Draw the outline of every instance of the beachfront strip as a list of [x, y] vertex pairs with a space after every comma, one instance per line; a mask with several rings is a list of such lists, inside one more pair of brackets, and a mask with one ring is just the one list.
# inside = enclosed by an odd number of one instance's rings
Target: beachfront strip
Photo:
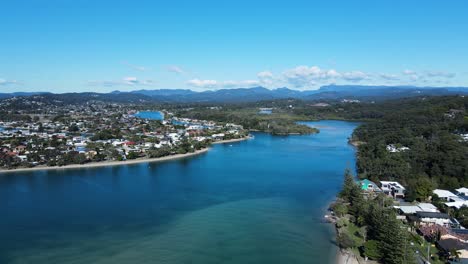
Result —
[[[395, 217], [402, 222], [404, 228], [407, 229], [413, 242], [409, 243], [416, 257], [416, 261], [420, 263], [445, 263], [445, 261], [455, 261], [458, 263], [468, 263], [468, 230], [464, 227], [468, 225], [468, 188], [462, 187], [452, 191], [448, 190], [438, 189], [433, 190], [425, 201], [417, 202], [419, 201], [409, 202], [405, 201], [405, 196], [409, 191], [401, 183], [394, 181], [381, 181], [377, 184], [367, 179], [357, 181], [364, 199], [370, 202], [380, 196], [386, 196], [391, 202], [386, 206], [389, 208], [393, 208]], [[338, 213], [333, 212], [332, 216], [326, 216], [333, 222], [339, 225], [338, 221], [344, 217]], [[365, 254], [354, 254], [353, 258], [357, 261], [362, 257], [364, 261], [368, 261], [365, 246], [361, 249]], [[385, 207], [385, 203], [383, 201], [381, 205]], [[351, 254], [347, 250], [345, 254]], [[419, 241], [417, 237], [421, 238]]]
[[[171, 112], [164, 112], [165, 120], [142, 119], [135, 116], [137, 111], [118, 105], [97, 103], [77, 106], [73, 109], [64, 108], [50, 112], [37, 114], [30, 112], [30, 118], [18, 120], [13, 113], [2, 120], [12, 120], [0, 122], [0, 170], [13, 170], [19, 168], [62, 166], [73, 164], [82, 164], [109, 161], [122, 161], [141, 158], [155, 158], [178, 154], [192, 153], [198, 150], [206, 148], [212, 143], [219, 141], [244, 138], [248, 136], [248, 132], [240, 125], [175, 117]], [[23, 109], [21, 117], [25, 114]]]

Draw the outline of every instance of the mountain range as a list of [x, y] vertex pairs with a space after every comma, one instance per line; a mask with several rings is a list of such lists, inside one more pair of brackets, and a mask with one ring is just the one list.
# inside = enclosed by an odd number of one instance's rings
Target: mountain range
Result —
[[320, 100], [339, 100], [343, 99], [376, 100], [381, 100], [420, 96], [463, 95], [468, 95], [468, 87], [426, 87], [404, 86], [375, 86], [353, 85], [329, 85], [323, 86], [316, 90], [295, 90], [287, 88], [268, 89], [263, 87], [224, 89], [199, 92], [187, 89], [167, 89], [145, 90], [138, 90], [126, 92], [120, 91], [115, 91], [108, 93], [63, 93], [63, 94], [32, 92], [0, 93], [0, 99], [39, 95], [56, 100], [60, 100], [66, 102], [70, 100], [76, 101], [97, 100], [121, 102], [156, 102], [179, 103], [207, 103], [211, 102], [226, 103], [251, 102], [266, 100], [285, 99]]

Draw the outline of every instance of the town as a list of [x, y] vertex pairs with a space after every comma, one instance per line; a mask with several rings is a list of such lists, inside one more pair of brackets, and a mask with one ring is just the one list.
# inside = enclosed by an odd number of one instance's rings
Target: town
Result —
[[[61, 106], [57, 103], [51, 104], [33, 100], [26, 100], [19, 98], [13, 98], [2, 101], [0, 107], [3, 111], [0, 127], [0, 169], [7, 170], [22, 168], [61, 166], [73, 164], [87, 164], [92, 162], [121, 161], [136, 159], [156, 158], [178, 154], [184, 154], [207, 148], [211, 143], [226, 140], [233, 140], [246, 138], [249, 134], [242, 126], [230, 123], [224, 123], [175, 117], [173, 113], [166, 111], [162, 111], [164, 117], [159, 120], [138, 117], [138, 112], [133, 105], [111, 104], [100, 102], [90, 102], [79, 104]], [[13, 110], [17, 104], [21, 106], [19, 110]]]

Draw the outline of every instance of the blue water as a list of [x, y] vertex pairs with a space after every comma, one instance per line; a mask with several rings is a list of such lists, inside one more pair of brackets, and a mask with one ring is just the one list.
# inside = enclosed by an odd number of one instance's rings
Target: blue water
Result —
[[135, 115], [135, 116], [143, 119], [158, 120], [164, 120], [164, 115], [162, 112], [156, 111], [141, 111], [136, 114]]
[[18, 173], [0, 175], [0, 263], [203, 263], [330, 263], [336, 250], [332, 242], [333, 232], [329, 225], [320, 223], [328, 202], [333, 199], [341, 186], [344, 170], [347, 166], [354, 168], [354, 149], [347, 144], [347, 138], [355, 127], [355, 123], [332, 121], [308, 122], [322, 130], [320, 134], [305, 136], [274, 136], [255, 132], [255, 139], [231, 144], [214, 145], [209, 152], [190, 158], [166, 162], [71, 170]]

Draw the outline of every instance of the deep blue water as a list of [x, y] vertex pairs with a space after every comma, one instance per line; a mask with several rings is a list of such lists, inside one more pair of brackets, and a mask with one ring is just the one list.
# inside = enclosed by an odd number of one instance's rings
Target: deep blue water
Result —
[[156, 111], [141, 111], [134, 115], [137, 117], [145, 119], [158, 120], [164, 120], [164, 115], [162, 112]]
[[354, 148], [347, 144], [347, 138], [355, 127], [355, 123], [332, 121], [308, 122], [322, 129], [320, 134], [305, 136], [274, 136], [255, 132], [255, 139], [231, 144], [214, 145], [209, 152], [195, 157], [173, 161], [97, 168], [5, 174], [0, 176], [0, 263], [201, 263], [329, 263], [336, 250], [332, 242], [333, 232], [329, 225], [320, 223], [328, 202], [333, 199], [340, 188], [345, 167], [355, 168]]

